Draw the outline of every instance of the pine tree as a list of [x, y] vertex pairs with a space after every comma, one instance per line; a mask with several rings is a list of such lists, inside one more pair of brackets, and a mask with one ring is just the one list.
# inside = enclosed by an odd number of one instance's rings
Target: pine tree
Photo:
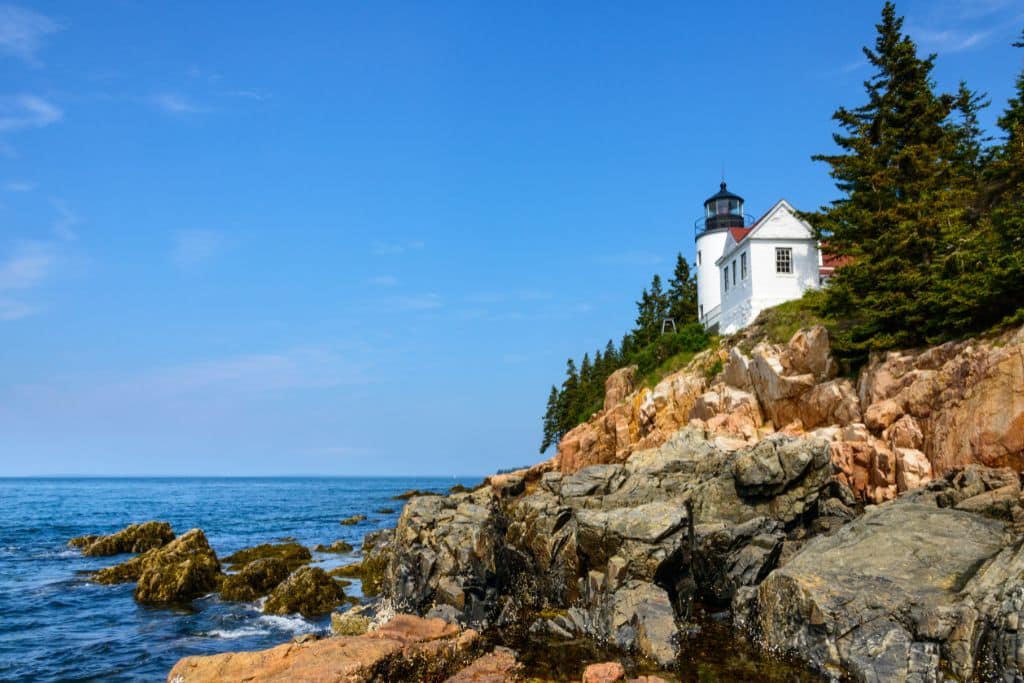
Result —
[[606, 375], [609, 375], [620, 367], [620, 358], [613, 341], [609, 339], [606, 345], [604, 353], [604, 360], [607, 368]]
[[813, 157], [828, 164], [842, 197], [811, 216], [819, 238], [828, 242], [830, 252], [852, 260], [837, 272], [827, 291], [827, 308], [834, 314], [854, 321], [842, 343], [851, 354], [863, 354], [866, 350], [918, 343], [942, 328], [942, 320], [937, 318], [934, 279], [941, 268], [935, 261], [948, 255], [942, 240], [963, 223], [963, 196], [946, 191], [954, 181], [958, 137], [946, 122], [956, 102], [952, 96], [935, 94], [931, 75], [935, 56], [918, 57], [916, 44], [902, 32], [903, 18], [897, 17], [892, 2], [885, 3], [874, 49], [864, 48], [864, 52], [876, 72], [865, 84], [868, 103], [851, 110], [841, 106], [833, 116], [842, 131], [832, 135], [842, 153]]
[[660, 275], [653, 275], [650, 290], [650, 295], [653, 307], [654, 326], [650, 333], [652, 339], [660, 333], [661, 327], [664, 319], [668, 317], [669, 311], [669, 300], [663, 289], [662, 281]]
[[559, 394], [557, 410], [556, 411], [558, 428], [555, 435], [559, 439], [577, 424], [576, 417], [578, 412], [579, 396], [579, 375], [574, 360], [569, 357], [566, 364], [566, 375]]
[[549, 447], [557, 442], [560, 437], [558, 423], [558, 409], [559, 393], [556, 387], [552, 385], [549, 395], [547, 403], [546, 411], [543, 418], [543, 434], [542, 443], [539, 450], [542, 454], [547, 451]]
[[636, 301], [637, 309], [637, 315], [631, 341], [640, 346], [646, 345], [651, 340], [651, 331], [653, 330], [657, 313], [654, 300], [648, 290], [644, 288], [640, 300]]
[[[997, 122], [1004, 135], [1003, 143], [992, 153], [992, 160], [986, 170], [986, 207], [988, 211], [982, 222], [990, 227], [991, 244], [989, 268], [992, 273], [992, 319], [999, 320], [1016, 312], [1019, 318], [1024, 302], [1024, 68], [1017, 75], [1015, 86], [1015, 96], [1010, 99], [1006, 109]], [[1020, 41], [1014, 43], [1015, 47], [1024, 48], [1024, 31]]]
[[696, 275], [691, 273], [690, 266], [679, 252], [672, 278], [669, 282], [669, 289], [668, 293], [669, 309], [668, 316], [674, 320], [677, 326], [681, 326], [687, 323], [698, 320], [697, 291]]

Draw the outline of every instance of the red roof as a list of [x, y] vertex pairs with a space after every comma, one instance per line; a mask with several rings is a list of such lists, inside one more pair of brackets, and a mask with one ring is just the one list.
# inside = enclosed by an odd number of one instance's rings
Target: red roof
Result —
[[828, 242], [825, 241], [820, 244], [821, 260], [821, 265], [819, 269], [819, 274], [824, 275], [831, 275], [837, 269], [851, 262], [851, 258], [847, 256], [836, 255], [828, 251]]
[[740, 243], [753, 229], [753, 227], [747, 228], [733, 227], [735, 228], [730, 228], [730, 232], [735, 242]]

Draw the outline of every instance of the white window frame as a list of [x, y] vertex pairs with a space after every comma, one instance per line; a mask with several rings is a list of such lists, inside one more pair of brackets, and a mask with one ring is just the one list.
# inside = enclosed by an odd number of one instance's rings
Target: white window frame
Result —
[[747, 260], [747, 256], [746, 251], [740, 255], [741, 271], [741, 280], [746, 280], [748, 273]]
[[729, 267], [727, 264], [724, 270], [724, 291], [727, 292], [729, 291]]
[[792, 247], [775, 247], [775, 263], [777, 275], [792, 275], [794, 272], [793, 255], [793, 251]]
[[736, 284], [736, 276], [737, 268], [736, 261], [737, 260], [733, 259], [732, 264], [732, 284], [735, 288]]

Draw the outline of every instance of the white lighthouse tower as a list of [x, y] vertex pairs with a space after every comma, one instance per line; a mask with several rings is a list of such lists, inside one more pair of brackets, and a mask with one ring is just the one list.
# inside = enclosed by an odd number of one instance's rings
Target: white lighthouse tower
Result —
[[734, 228], [744, 228], [747, 221], [743, 211], [743, 198], [726, 190], [726, 184], [723, 180], [720, 185], [720, 191], [704, 201], [705, 215], [695, 223], [697, 278], [698, 315], [705, 328], [711, 328], [718, 324], [721, 311], [721, 284], [719, 280], [719, 268], [715, 262], [723, 254], [730, 230]]

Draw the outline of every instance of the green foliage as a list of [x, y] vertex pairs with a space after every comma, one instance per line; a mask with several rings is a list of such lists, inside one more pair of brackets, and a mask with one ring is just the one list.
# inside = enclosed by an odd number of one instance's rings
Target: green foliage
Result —
[[724, 365], [722, 359], [718, 358], [714, 363], [705, 369], [705, 379], [710, 383], [718, 374], [722, 372]]
[[[603, 408], [605, 380], [617, 369], [632, 364], [638, 365], [639, 376], [645, 380], [666, 375], [669, 367], [681, 367], [694, 353], [707, 347], [710, 339], [697, 320], [696, 277], [681, 254], [677, 254], [676, 263], [668, 291], [664, 291], [660, 275], [656, 274], [637, 302], [637, 314], [634, 329], [624, 335], [619, 346], [609, 339], [604, 349], [595, 351], [592, 361], [589, 354], [584, 354], [578, 369], [573, 358], [567, 361], [566, 375], [560, 387], [551, 386], [543, 420], [542, 453], [560, 440], [565, 433]], [[670, 319], [674, 322], [675, 329], [664, 322]]]
[[936, 342], [988, 329], [1020, 306], [1024, 292], [1024, 240], [1021, 171], [1024, 156], [1015, 145], [1024, 115], [1024, 75], [1018, 79], [1018, 94], [999, 123], [1007, 134], [1006, 143], [990, 150], [978, 122], [978, 113], [988, 103], [962, 83], [956, 94], [937, 93], [931, 77], [935, 56], [919, 57], [915, 43], [902, 32], [903, 19], [897, 16], [892, 2], [884, 4], [874, 49], [863, 49], [876, 73], [865, 84], [867, 103], [851, 110], [841, 106], [833, 115], [841, 130], [832, 137], [841, 152], [813, 157], [828, 164], [842, 196], [808, 217], [830, 252], [849, 260], [833, 277], [818, 313], [824, 318], [845, 321], [833, 334], [834, 348], [842, 358], [855, 363], [874, 350]]

